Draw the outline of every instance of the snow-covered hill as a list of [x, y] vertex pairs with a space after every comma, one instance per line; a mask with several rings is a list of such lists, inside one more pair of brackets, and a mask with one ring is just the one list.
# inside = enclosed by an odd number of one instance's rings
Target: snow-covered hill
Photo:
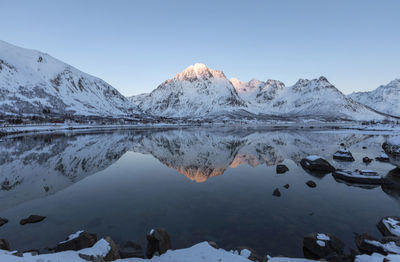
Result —
[[381, 85], [376, 89], [372, 91], [366, 92], [356, 92], [349, 95], [350, 98], [356, 101], [374, 109], [380, 112], [395, 116], [400, 116], [400, 79], [396, 79], [385, 85]]
[[189, 67], [171, 79], [166, 81], [160, 85], [148, 95], [143, 94], [138, 97], [131, 97], [130, 100], [135, 101], [139, 108], [145, 112], [153, 115], [171, 117], [199, 117], [230, 112], [237, 110], [245, 109], [247, 105], [238, 95], [231, 82], [227, 79], [222, 71], [215, 70], [207, 68], [204, 64], [196, 64]]
[[40, 115], [45, 114], [94, 116], [110, 116], [127, 115], [136, 112], [135, 107], [122, 95], [114, 88], [102, 80], [82, 72], [77, 69], [54, 58], [47, 54], [38, 51], [21, 48], [10, 44], [0, 40], [0, 115]]

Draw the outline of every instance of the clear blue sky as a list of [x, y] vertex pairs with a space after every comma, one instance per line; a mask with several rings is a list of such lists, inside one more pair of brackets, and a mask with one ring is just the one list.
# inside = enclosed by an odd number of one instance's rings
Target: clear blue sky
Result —
[[314, 78], [323, 75], [345, 93], [357, 90], [371, 90], [400, 76], [400, 0], [325, 1], [321, 0], [231, 1], [189, 1], [147, 0], [140, 1], [58, 0], [36, 1], [0, 0], [1, 19], [0, 28], [0, 38], [13, 44], [46, 52], [88, 73], [99, 77], [111, 84], [126, 96], [150, 91], [188, 66], [198, 62], [203, 63], [211, 68], [223, 70], [228, 77], [236, 77], [244, 81], [254, 78], [265, 80], [270, 78], [280, 80], [291, 86], [300, 78]]

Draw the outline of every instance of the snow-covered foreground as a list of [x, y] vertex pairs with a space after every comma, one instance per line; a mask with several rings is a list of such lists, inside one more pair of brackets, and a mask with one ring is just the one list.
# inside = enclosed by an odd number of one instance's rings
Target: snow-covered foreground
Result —
[[[114, 261], [129, 262], [198, 262], [203, 261], [234, 262], [247, 262], [252, 261], [248, 259], [249, 252], [243, 252], [240, 256], [237, 252], [227, 251], [223, 249], [217, 249], [209, 245], [208, 242], [201, 242], [191, 247], [177, 250], [170, 250], [160, 256], [156, 256], [150, 259], [133, 258], [119, 259]], [[0, 261], [9, 262], [37, 262], [41, 261], [52, 262], [60, 261], [67, 262], [86, 262], [82, 255], [97, 257], [105, 257], [111, 249], [111, 248], [107, 241], [101, 238], [93, 247], [84, 249], [77, 251], [66, 251], [57, 253], [34, 255], [25, 252], [22, 257], [14, 255], [15, 251], [10, 251], [0, 250]], [[355, 262], [382, 262], [386, 257], [387, 261], [400, 261], [400, 255], [389, 255], [385, 256], [375, 253], [371, 255], [360, 255], [356, 257]], [[268, 257], [268, 262], [306, 262], [317, 261], [308, 259], [302, 258], [272, 257]]]
[[[160, 256], [156, 256], [151, 259], [129, 258], [116, 260], [116, 261], [133, 262], [151, 261], [152, 262], [188, 262], [207, 261], [230, 262], [246, 262], [251, 261], [245, 255], [241, 255], [221, 249], [216, 249], [212, 247], [206, 242], [202, 242], [189, 248], [174, 250], [170, 250], [166, 253]], [[23, 257], [18, 257], [12, 254], [12, 252], [0, 250], [0, 261], [9, 262], [35, 262], [42, 261], [51, 262], [55, 261], [72, 262], [87, 261], [79, 256], [79, 254], [104, 257], [110, 250], [108, 242], [101, 238], [92, 248], [88, 248], [77, 251], [66, 251], [57, 253], [32, 256], [31, 254], [24, 254]], [[267, 261], [278, 262], [306, 262], [311, 260], [299, 258], [297, 259], [279, 257], [270, 259]]]

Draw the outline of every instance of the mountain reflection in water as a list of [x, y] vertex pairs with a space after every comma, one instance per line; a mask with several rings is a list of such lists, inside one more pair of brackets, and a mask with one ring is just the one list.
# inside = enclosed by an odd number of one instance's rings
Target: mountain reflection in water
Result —
[[[5, 139], [0, 144], [0, 213], [11, 221], [1, 228], [3, 237], [9, 239], [13, 247], [26, 249], [41, 248], [62, 240], [73, 231], [84, 229], [95, 232], [102, 236], [107, 234], [120, 241], [132, 239], [143, 244], [145, 231], [154, 226], [165, 226], [171, 234], [174, 248], [184, 247], [205, 240], [214, 240], [223, 247], [230, 248], [240, 245], [248, 245], [261, 253], [267, 251], [274, 255], [282, 254], [296, 256], [301, 255], [301, 241], [304, 234], [318, 230], [328, 230], [344, 240], [347, 245], [353, 247], [352, 231], [376, 232], [375, 225], [380, 217], [396, 214], [399, 210], [399, 184], [387, 185], [382, 188], [363, 188], [336, 182], [330, 175], [320, 176], [305, 172], [299, 164], [300, 160], [309, 155], [322, 155], [337, 168], [354, 169], [367, 167], [361, 160], [365, 155], [373, 158], [381, 154], [381, 144], [386, 140], [385, 136], [372, 134], [287, 130], [265, 131], [198, 129], [132, 130], [83, 134], [69, 133], [19, 136]], [[26, 227], [26, 237], [19, 237], [21, 229], [17, 221], [31, 213], [37, 213], [49, 216], [44, 222]], [[348, 163], [333, 160], [332, 155], [342, 143], [351, 150], [357, 161]], [[395, 167], [390, 164], [373, 161], [367, 168], [386, 174]], [[289, 166], [290, 171], [285, 174], [276, 175], [275, 166], [279, 162]], [[272, 190], [287, 183], [291, 185], [289, 189], [281, 189], [282, 198], [272, 198]], [[52, 232], [42, 239], [34, 239], [40, 232], [50, 228]], [[317, 183], [317, 188], [311, 189], [305, 186], [305, 182], [311, 178]], [[392, 171], [390, 175], [396, 177], [397, 171]]]

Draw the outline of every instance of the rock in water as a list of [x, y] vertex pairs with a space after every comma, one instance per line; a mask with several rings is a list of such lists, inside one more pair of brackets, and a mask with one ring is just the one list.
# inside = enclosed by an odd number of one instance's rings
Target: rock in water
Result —
[[365, 157], [362, 159], [364, 163], [370, 163], [374, 160], [368, 157]]
[[389, 162], [389, 158], [387, 154], [383, 153], [379, 156], [374, 159], [380, 162]]
[[348, 161], [350, 162], [355, 160], [350, 151], [349, 151], [345, 149], [341, 149], [337, 151], [333, 154], [333, 159], [335, 159], [343, 161]]
[[276, 167], [276, 172], [279, 174], [285, 173], [285, 172], [289, 171], [289, 170], [287, 166], [282, 164], [278, 164]]
[[135, 243], [131, 241], [127, 241], [124, 245], [120, 250], [120, 254], [121, 258], [145, 258], [143, 249], [142, 248], [140, 245]]
[[323, 158], [319, 156], [308, 156], [307, 158], [303, 158], [300, 162], [301, 166], [305, 169], [311, 171], [319, 173], [325, 173], [323, 174], [329, 173], [334, 171], [335, 169], [328, 161]]
[[374, 243], [378, 243], [380, 241], [366, 233], [364, 233], [360, 235], [356, 235], [355, 240], [355, 242], [358, 248], [361, 253], [370, 254], [375, 253], [386, 254], [386, 253], [383, 248], [377, 245], [374, 245]]
[[37, 223], [43, 221], [46, 217], [47, 216], [33, 215], [28, 216], [30, 217], [21, 220], [20, 223], [22, 225], [24, 225], [28, 223]]
[[0, 227], [7, 223], [8, 223], [8, 219], [4, 218], [1, 218], [0, 216]]
[[171, 244], [170, 237], [168, 233], [165, 229], [159, 228], [157, 229], [152, 229], [148, 235], [146, 236], [147, 240], [146, 256], [149, 258], [152, 258], [156, 252], [161, 255], [171, 248]]
[[311, 188], [315, 188], [317, 186], [315, 182], [311, 180], [310, 180], [306, 182], [306, 185], [310, 187]]
[[281, 195], [281, 194], [278, 188], [276, 188], [273, 192], [273, 196], [280, 197]]
[[8, 241], [5, 239], [0, 239], [0, 250], [10, 250], [10, 246]]
[[343, 256], [344, 246], [343, 242], [339, 239], [330, 234], [314, 233], [304, 236], [303, 243], [304, 257], [311, 259], [326, 259], [334, 257], [338, 257]]
[[285, 184], [284, 187], [285, 188], [287, 189], [291, 186], [289, 184]]
[[400, 237], [400, 217], [394, 216], [389, 216], [382, 218], [377, 225], [378, 228], [381, 233], [385, 236], [391, 236]]
[[75, 250], [75, 251], [91, 247], [97, 242], [97, 238], [96, 234], [85, 232], [87, 231], [79, 231], [75, 233], [70, 235], [66, 240], [59, 243], [54, 250], [56, 251], [54, 252], [59, 252], [69, 250]]

